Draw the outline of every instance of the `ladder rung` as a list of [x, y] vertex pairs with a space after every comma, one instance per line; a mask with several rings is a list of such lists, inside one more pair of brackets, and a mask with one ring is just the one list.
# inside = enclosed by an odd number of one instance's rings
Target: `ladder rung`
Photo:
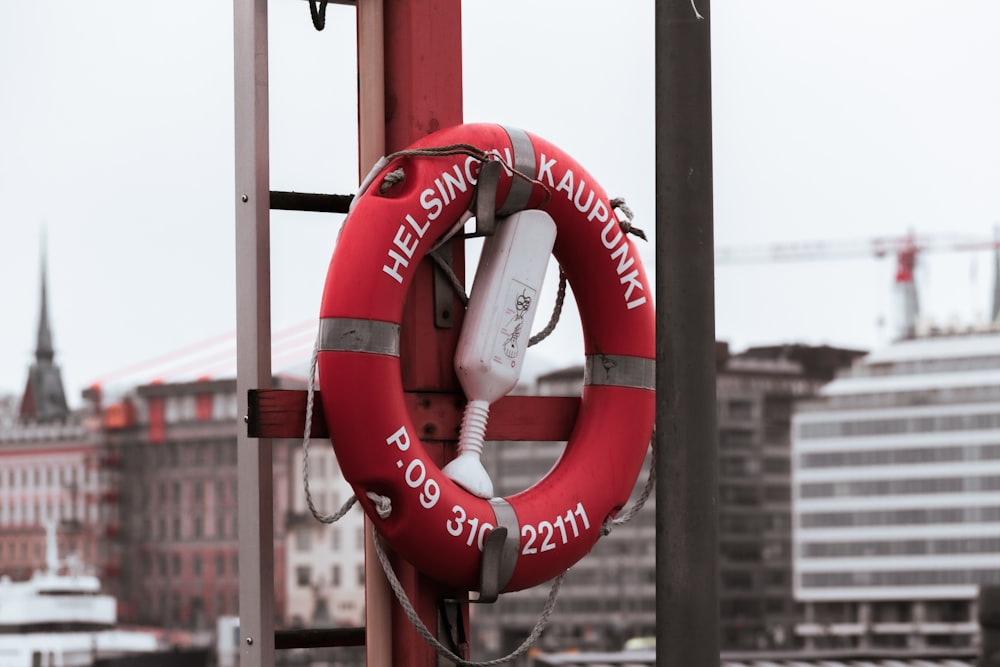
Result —
[[[581, 401], [579, 396], [540, 396], [508, 395], [497, 401], [491, 408], [486, 435], [488, 440], [533, 441], [559, 441], [568, 440], [575, 425]], [[304, 429], [307, 392], [303, 390], [273, 389], [263, 390], [249, 389], [247, 423], [248, 435], [252, 438], [302, 438]], [[404, 399], [411, 417], [419, 430], [419, 437], [425, 441], [448, 441], [457, 439], [465, 401], [461, 394], [442, 392], [404, 392]], [[329, 437], [329, 432], [323, 411], [320, 391], [315, 392], [310, 437]]]
[[347, 214], [353, 195], [322, 194], [279, 191], [270, 191], [270, 209], [275, 210], [286, 210], [315, 212], [338, 213]]
[[366, 631], [364, 627], [347, 627], [345, 628], [330, 628], [279, 630], [275, 631], [275, 649], [317, 648], [334, 647], [365, 646]]

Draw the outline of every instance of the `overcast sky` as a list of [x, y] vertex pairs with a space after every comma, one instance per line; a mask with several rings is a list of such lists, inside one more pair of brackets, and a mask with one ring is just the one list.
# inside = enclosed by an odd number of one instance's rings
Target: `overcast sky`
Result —
[[[71, 403], [95, 379], [120, 384], [233, 373], [232, 333], [235, 328], [232, 3], [179, 0], [168, 5], [117, 0], [7, 0], [0, 7], [0, 392], [21, 392], [33, 354], [39, 307], [40, 245], [44, 228], [48, 247], [49, 305], [57, 355]], [[956, 233], [987, 241], [1000, 221], [1000, 2], [717, 0], [712, 8], [715, 235], [717, 245], [735, 249], [792, 242]], [[624, 196], [636, 214], [636, 224], [654, 233], [654, 3], [650, 0], [520, 0], [463, 3], [465, 119], [520, 126], [555, 142], [587, 168], [612, 196]], [[305, 1], [270, 2], [271, 189], [348, 193], [357, 187], [354, 9], [330, 5], [326, 31], [314, 32]], [[717, 336], [737, 348], [782, 342], [825, 343], [869, 349], [892, 337], [892, 260], [860, 255], [852, 259], [716, 266]], [[326, 268], [342, 218], [332, 215], [276, 213], [272, 217], [272, 290], [276, 369], [308, 358]], [[924, 310], [941, 321], [988, 315], [994, 273], [989, 252], [924, 252], [918, 277]], [[537, 366], [552, 367], [581, 360], [578, 325], [570, 315], [553, 339], [533, 349]], [[653, 274], [653, 235], [642, 256]]]

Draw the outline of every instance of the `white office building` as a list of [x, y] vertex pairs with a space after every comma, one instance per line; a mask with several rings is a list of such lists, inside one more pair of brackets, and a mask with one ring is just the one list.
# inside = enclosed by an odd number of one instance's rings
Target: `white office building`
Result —
[[[337, 522], [330, 524], [318, 522], [308, 507], [303, 481], [302, 446], [294, 448], [290, 463], [291, 477], [286, 549], [287, 626], [296, 627], [356, 627], [364, 625], [364, 514], [357, 505]], [[333, 514], [352, 496], [352, 490], [339, 471], [336, 457], [328, 440], [319, 438], [309, 446], [309, 487], [314, 506], [320, 514]]]
[[813, 648], [972, 646], [977, 632], [975, 602], [980, 584], [1000, 584], [1000, 331], [982, 332], [927, 336], [902, 340], [867, 356], [823, 389], [820, 398], [800, 405], [793, 419], [794, 541], [794, 594], [804, 618], [795, 633]]

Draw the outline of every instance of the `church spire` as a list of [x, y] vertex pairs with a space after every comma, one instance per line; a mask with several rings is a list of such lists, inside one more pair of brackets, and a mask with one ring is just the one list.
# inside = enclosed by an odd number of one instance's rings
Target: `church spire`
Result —
[[20, 418], [24, 421], [46, 422], [61, 421], [68, 417], [69, 411], [64, 392], [60, 369], [54, 362], [54, 350], [48, 315], [47, 280], [47, 252], [44, 233], [43, 235], [40, 261], [41, 269], [40, 273], [41, 293], [37, 343], [35, 353], [35, 362], [31, 365], [20, 409]]
[[54, 352], [51, 331], [49, 326], [47, 296], [47, 255], [46, 240], [43, 232], [40, 264], [41, 262], [41, 287], [40, 310], [36, 351], [36, 361], [52, 362], [54, 358]]

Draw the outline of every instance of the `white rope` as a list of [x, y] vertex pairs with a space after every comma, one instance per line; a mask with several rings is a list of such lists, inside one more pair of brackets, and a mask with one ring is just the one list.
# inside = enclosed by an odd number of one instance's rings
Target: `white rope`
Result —
[[311, 357], [307, 391], [307, 400], [304, 433], [303, 438], [303, 458], [302, 471], [305, 495], [308, 507], [313, 517], [322, 523], [331, 524], [341, 519], [357, 502], [356, 496], [352, 495], [335, 514], [323, 514], [315, 506], [311, 493], [309, 482], [309, 452], [310, 436], [314, 406], [314, 381], [316, 373], [319, 339], [318, 334]]
[[373, 503], [379, 518], [385, 520], [391, 515], [392, 507], [390, 498], [370, 491], [365, 494]]
[[601, 536], [608, 536], [614, 528], [628, 523], [642, 508], [648, 499], [655, 485], [656, 448], [655, 443], [655, 426], [650, 443], [650, 464], [649, 471], [645, 485], [634, 503], [623, 511], [615, 518], [607, 517], [604, 521], [601, 527]]
[[429, 645], [433, 647], [440, 656], [462, 667], [491, 667], [514, 660], [526, 652], [537, 640], [546, 626], [555, 604], [561, 584], [566, 572], [562, 572], [554, 579], [544, 606], [537, 622], [522, 644], [507, 656], [481, 662], [471, 661], [456, 655], [439, 641], [428, 629], [419, 616], [409, 600], [384, 551], [379, 534], [375, 532], [372, 537], [376, 552], [388, 580], [404, 612], [414, 627]]
[[[303, 480], [306, 499], [309, 509], [314, 518], [323, 523], [331, 524], [341, 519], [357, 502], [357, 497], [353, 494], [335, 514], [322, 514], [315, 506], [311, 493], [309, 482], [309, 458], [308, 454], [314, 406], [315, 381], [319, 343], [318, 335], [312, 353], [308, 379], [305, 423], [303, 439]], [[372, 492], [366, 492], [367, 497], [374, 503], [377, 515], [383, 520], [389, 517], [392, 510], [391, 501], [388, 497]]]

